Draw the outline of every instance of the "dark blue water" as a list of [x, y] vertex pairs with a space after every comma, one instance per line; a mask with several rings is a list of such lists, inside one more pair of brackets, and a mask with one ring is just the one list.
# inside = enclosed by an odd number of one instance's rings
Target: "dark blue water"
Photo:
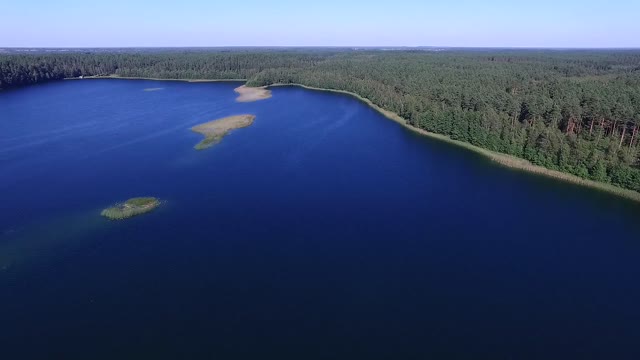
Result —
[[[458, 358], [463, 359], [640, 359], [640, 266], [639, 205], [607, 194], [499, 167], [468, 151], [416, 135], [350, 97], [295, 88], [276, 88], [270, 100], [253, 103], [235, 103], [234, 84], [99, 80], [55, 83], [0, 93], [0, 356], [4, 359], [236, 359], [358, 359]], [[233, 132], [215, 147], [199, 152], [192, 148], [202, 137], [188, 130], [192, 125], [243, 112], [257, 115], [253, 126]], [[156, 212], [121, 222], [110, 222], [99, 216], [100, 209], [133, 196], [157, 196], [166, 202]], [[146, 92], [142, 89], [163, 87], [160, 91]]]

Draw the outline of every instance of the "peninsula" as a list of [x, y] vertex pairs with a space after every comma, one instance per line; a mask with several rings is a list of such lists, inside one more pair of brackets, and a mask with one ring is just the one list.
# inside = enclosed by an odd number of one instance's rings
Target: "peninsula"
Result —
[[267, 99], [272, 97], [271, 91], [263, 87], [248, 87], [244, 85], [234, 89], [235, 92], [239, 94], [239, 95], [236, 99], [237, 102], [252, 102]]
[[211, 121], [192, 127], [191, 130], [206, 136], [203, 140], [194, 147], [196, 150], [200, 150], [208, 148], [220, 142], [223, 137], [229, 132], [233, 130], [250, 126], [256, 117], [253, 115], [237, 115]]
[[120, 220], [150, 212], [160, 205], [160, 201], [154, 197], [138, 197], [129, 199], [123, 203], [104, 209], [101, 213], [101, 215], [106, 217], [111, 220]]

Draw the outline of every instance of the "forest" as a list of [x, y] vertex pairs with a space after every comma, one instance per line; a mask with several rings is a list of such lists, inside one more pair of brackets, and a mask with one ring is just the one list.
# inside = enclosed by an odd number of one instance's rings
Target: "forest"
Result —
[[293, 83], [316, 87], [354, 92], [383, 108], [398, 113], [413, 126], [487, 149], [523, 158], [537, 165], [640, 192], [639, 136], [640, 128], [640, 50], [459, 50], [429, 51], [425, 49], [387, 51], [371, 49], [349, 51], [334, 49], [262, 50], [232, 50], [133, 51], [14, 54], [0, 55], [0, 90], [79, 76], [108, 75], [170, 79], [246, 79], [250, 86]]

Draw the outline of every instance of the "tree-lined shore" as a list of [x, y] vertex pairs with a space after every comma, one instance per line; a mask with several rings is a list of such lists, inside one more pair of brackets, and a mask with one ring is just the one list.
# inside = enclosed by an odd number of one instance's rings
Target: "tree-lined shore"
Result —
[[519, 157], [536, 165], [640, 192], [640, 170], [638, 166], [638, 147], [640, 127], [640, 51], [630, 50], [603, 51], [501, 50], [468, 51], [456, 50], [438, 52], [416, 51], [385, 51], [375, 50], [349, 51], [328, 49], [289, 51], [226, 51], [104, 52], [0, 55], [0, 90], [74, 77], [104, 75], [166, 79], [246, 79], [249, 86], [262, 86], [274, 84], [300, 84], [313, 87], [348, 91], [357, 94], [383, 109], [397, 113], [413, 126], [486, 149]]

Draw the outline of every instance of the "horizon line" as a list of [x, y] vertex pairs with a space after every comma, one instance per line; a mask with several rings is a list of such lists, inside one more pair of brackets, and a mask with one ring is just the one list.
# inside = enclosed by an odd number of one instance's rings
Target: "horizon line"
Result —
[[613, 46], [609, 47], [605, 46], [599, 47], [567, 46], [471, 46], [431, 45], [332, 45], [214, 45], [210, 46], [206, 45], [185, 46], [181, 45], [177, 46], [170, 45], [156, 46], [61, 46], [0, 46], [0, 49], [181, 49], [205, 49], [228, 48], [328, 48], [351, 49], [373, 49], [396, 48], [416, 49], [427, 48], [437, 49], [441, 48], [448, 49], [552, 49], [565, 50], [563, 49], [582, 50], [596, 50], [600, 49], [615, 50], [640, 50], [640, 46]]

